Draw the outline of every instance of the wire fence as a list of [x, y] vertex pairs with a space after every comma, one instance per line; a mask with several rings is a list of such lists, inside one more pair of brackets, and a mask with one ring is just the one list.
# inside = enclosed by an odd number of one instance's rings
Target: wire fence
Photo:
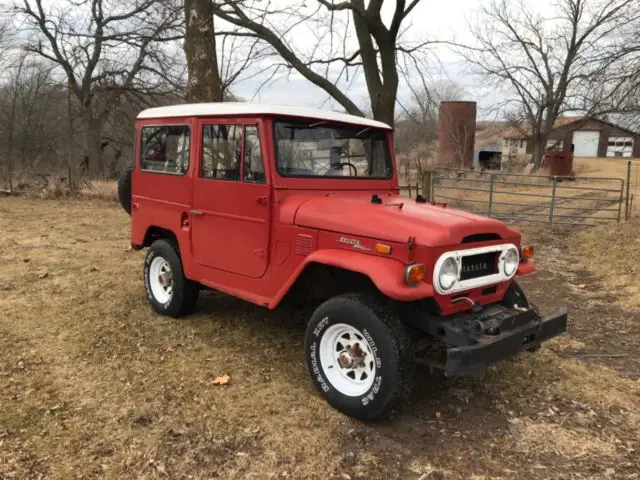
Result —
[[[640, 184], [640, 164], [628, 161], [627, 178], [575, 176], [547, 176], [475, 171], [441, 167], [426, 173], [419, 191], [427, 199], [436, 202], [444, 202], [456, 208], [498, 219], [510, 223], [532, 222], [559, 225], [572, 225], [591, 226], [606, 223], [616, 223], [629, 218], [635, 210]], [[410, 195], [418, 195], [418, 185], [400, 187]]]

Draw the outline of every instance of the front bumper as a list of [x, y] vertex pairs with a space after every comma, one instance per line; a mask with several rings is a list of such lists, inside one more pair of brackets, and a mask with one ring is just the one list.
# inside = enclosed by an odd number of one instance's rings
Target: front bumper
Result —
[[446, 356], [435, 361], [417, 359], [422, 363], [441, 369], [447, 376], [464, 375], [484, 370], [492, 364], [512, 356], [524, 350], [533, 349], [543, 342], [567, 331], [567, 309], [563, 308], [551, 316], [541, 317], [535, 309], [523, 310], [510, 309], [497, 304], [487, 306], [479, 308], [474, 312], [467, 312], [447, 317], [412, 315], [409, 323], [436, 338], [446, 345]]
[[497, 335], [481, 335], [475, 345], [456, 347], [447, 349], [447, 356], [445, 366], [445, 374], [449, 376], [458, 375], [463, 375], [486, 369], [491, 364], [514, 355], [521, 351], [537, 347], [544, 341], [566, 332], [567, 328], [567, 309], [563, 308], [555, 314], [545, 318], [536, 317], [521, 325]]

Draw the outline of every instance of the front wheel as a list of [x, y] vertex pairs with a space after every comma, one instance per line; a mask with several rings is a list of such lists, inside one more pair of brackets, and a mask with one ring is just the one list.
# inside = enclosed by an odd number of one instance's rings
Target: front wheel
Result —
[[413, 352], [410, 338], [405, 328], [392, 309], [375, 297], [359, 294], [349, 294], [330, 299], [318, 307], [312, 316], [307, 328], [305, 346], [308, 367], [312, 378], [317, 388], [330, 405], [348, 415], [361, 420], [370, 420], [378, 418], [401, 406], [407, 398], [412, 387]]
[[195, 310], [199, 293], [199, 288], [197, 283], [185, 278], [177, 248], [167, 240], [161, 239], [154, 242], [149, 249], [145, 258], [144, 269], [145, 290], [149, 301], [154, 310], [160, 314], [173, 317], [180, 317], [190, 314]]

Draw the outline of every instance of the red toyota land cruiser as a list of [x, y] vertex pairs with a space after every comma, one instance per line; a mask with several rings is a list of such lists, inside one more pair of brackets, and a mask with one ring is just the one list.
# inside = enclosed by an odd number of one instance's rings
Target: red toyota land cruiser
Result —
[[147, 298], [156, 312], [178, 318], [194, 311], [201, 288], [215, 289], [273, 310], [287, 299], [318, 303], [306, 330], [305, 355], [313, 382], [332, 407], [359, 419], [375, 419], [401, 404], [411, 388], [416, 351], [413, 332], [444, 345], [442, 358], [429, 360], [450, 376], [482, 370], [490, 364], [536, 346], [566, 330], [566, 308], [545, 319], [531, 306], [513, 278], [534, 272], [531, 247], [522, 248], [520, 234], [498, 221], [416, 199], [400, 197], [391, 128], [383, 123], [345, 114], [310, 109], [237, 103], [212, 103], [146, 109], [137, 117], [136, 165], [122, 175], [119, 185], [120, 200], [131, 215], [133, 249], [148, 247], [143, 269]]

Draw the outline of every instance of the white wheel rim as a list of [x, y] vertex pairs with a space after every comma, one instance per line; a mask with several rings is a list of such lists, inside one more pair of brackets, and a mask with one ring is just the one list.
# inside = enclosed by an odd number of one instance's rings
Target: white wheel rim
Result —
[[336, 390], [345, 395], [354, 397], [363, 395], [370, 389], [374, 381], [376, 370], [376, 364], [370, 344], [359, 330], [349, 325], [341, 323], [332, 325], [326, 330], [320, 341], [319, 354], [322, 369], [327, 379]]
[[168, 303], [171, 300], [173, 292], [173, 277], [171, 268], [169, 262], [165, 259], [161, 257], [157, 257], [153, 259], [149, 269], [149, 282], [152, 294], [157, 301], [162, 304]]

